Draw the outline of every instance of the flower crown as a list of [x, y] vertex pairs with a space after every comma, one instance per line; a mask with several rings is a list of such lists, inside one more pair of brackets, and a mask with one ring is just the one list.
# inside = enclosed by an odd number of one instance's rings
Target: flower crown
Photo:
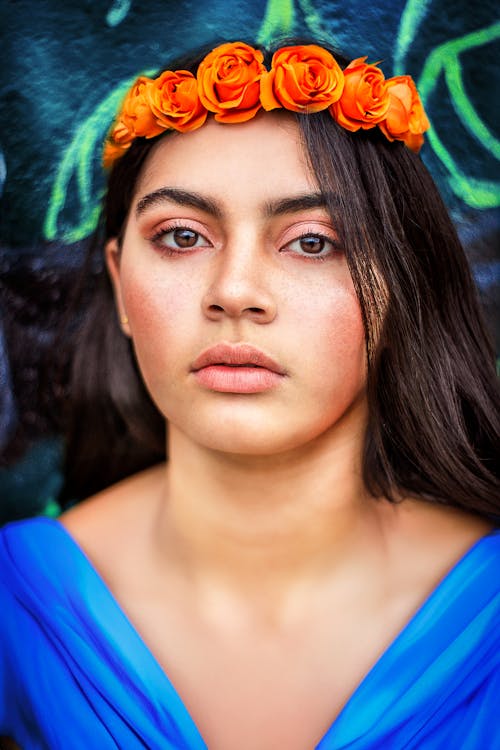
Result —
[[143, 76], [138, 78], [126, 96], [121, 109], [105, 142], [103, 162], [107, 169], [123, 155], [136, 137], [152, 138], [170, 129], [182, 132], [194, 130], [202, 126], [210, 112], [219, 123], [238, 123], [248, 121], [262, 108], [267, 111], [279, 108], [301, 113], [311, 113], [327, 110], [340, 126], [352, 132], [378, 127], [389, 140], [403, 141], [411, 150], [418, 152], [424, 140], [423, 134], [430, 126], [412, 78], [405, 75], [386, 79], [377, 64], [368, 64], [365, 57], [354, 59], [343, 71], [329, 51], [314, 44], [282, 47], [275, 52], [269, 72], [264, 65], [262, 52], [242, 42], [222, 44], [210, 52], [199, 65], [196, 76], [185, 70], [165, 71], [154, 79]]

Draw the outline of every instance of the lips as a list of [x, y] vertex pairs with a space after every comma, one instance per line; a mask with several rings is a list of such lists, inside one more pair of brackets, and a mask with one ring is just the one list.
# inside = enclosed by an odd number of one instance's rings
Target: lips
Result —
[[263, 368], [280, 375], [285, 375], [284, 370], [271, 358], [258, 349], [248, 344], [244, 344], [232, 345], [221, 343], [202, 352], [192, 365], [192, 370], [197, 371], [205, 367], [216, 365], [220, 365], [230, 367], [248, 367]]
[[222, 343], [203, 351], [194, 362], [191, 369], [198, 383], [203, 387], [212, 391], [241, 394], [260, 393], [274, 388], [279, 385], [286, 373], [275, 361], [259, 349], [247, 344], [241, 344], [233, 345]]

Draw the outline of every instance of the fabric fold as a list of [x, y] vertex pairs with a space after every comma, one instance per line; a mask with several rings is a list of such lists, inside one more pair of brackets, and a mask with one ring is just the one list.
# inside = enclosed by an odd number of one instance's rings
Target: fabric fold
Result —
[[[172, 683], [83, 551], [58, 521], [44, 517], [8, 524], [0, 533], [0, 734], [12, 735], [24, 750], [110, 748], [174, 750], [206, 750], [206, 744]], [[478, 541], [443, 579], [365, 677], [318, 745], [316, 750], [443, 749], [500, 748], [500, 724], [496, 716], [500, 691], [500, 531], [496, 531]]]

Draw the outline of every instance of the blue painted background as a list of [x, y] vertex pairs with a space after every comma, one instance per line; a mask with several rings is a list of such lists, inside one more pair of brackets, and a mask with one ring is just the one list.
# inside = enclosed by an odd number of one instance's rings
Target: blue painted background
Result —
[[[416, 81], [433, 127], [421, 154], [440, 187], [468, 253], [490, 325], [500, 352], [500, 269], [499, 90], [500, 24], [495, 2], [472, 3], [468, 0], [389, 0], [381, 2], [302, 0], [171, 2], [127, 0], [108, 1], [4, 0], [1, 11], [3, 65], [0, 74], [0, 307], [5, 327], [0, 329], [0, 452], [21, 421], [29, 437], [33, 415], [19, 412], [16, 395], [20, 389], [32, 394], [36, 405], [39, 352], [48, 344], [64, 279], [81, 261], [85, 239], [94, 227], [104, 184], [100, 160], [101, 144], [123, 92], [139, 72], [151, 72], [166, 65], [172, 57], [194, 46], [239, 38], [264, 44], [289, 33], [324, 37], [350, 58], [367, 55], [371, 61], [380, 61], [386, 76], [409, 72]], [[0, 469], [0, 520], [44, 511], [57, 513], [60, 449], [57, 437], [38, 428], [31, 433], [32, 449], [13, 466]], [[6, 352], [5, 339], [24, 342], [24, 356]]]

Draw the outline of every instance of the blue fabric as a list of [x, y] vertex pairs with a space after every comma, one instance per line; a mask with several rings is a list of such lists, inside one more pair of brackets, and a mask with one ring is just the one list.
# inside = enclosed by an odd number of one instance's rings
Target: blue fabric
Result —
[[[0, 531], [0, 734], [13, 736], [24, 750], [100, 748], [206, 750], [205, 744], [176, 691], [90, 562], [61, 524], [50, 518], [37, 518], [10, 524]], [[318, 746], [318, 750], [391, 750], [414, 749], [493, 750], [500, 747], [500, 534], [498, 530], [478, 541], [448, 574], [366, 676]]]

